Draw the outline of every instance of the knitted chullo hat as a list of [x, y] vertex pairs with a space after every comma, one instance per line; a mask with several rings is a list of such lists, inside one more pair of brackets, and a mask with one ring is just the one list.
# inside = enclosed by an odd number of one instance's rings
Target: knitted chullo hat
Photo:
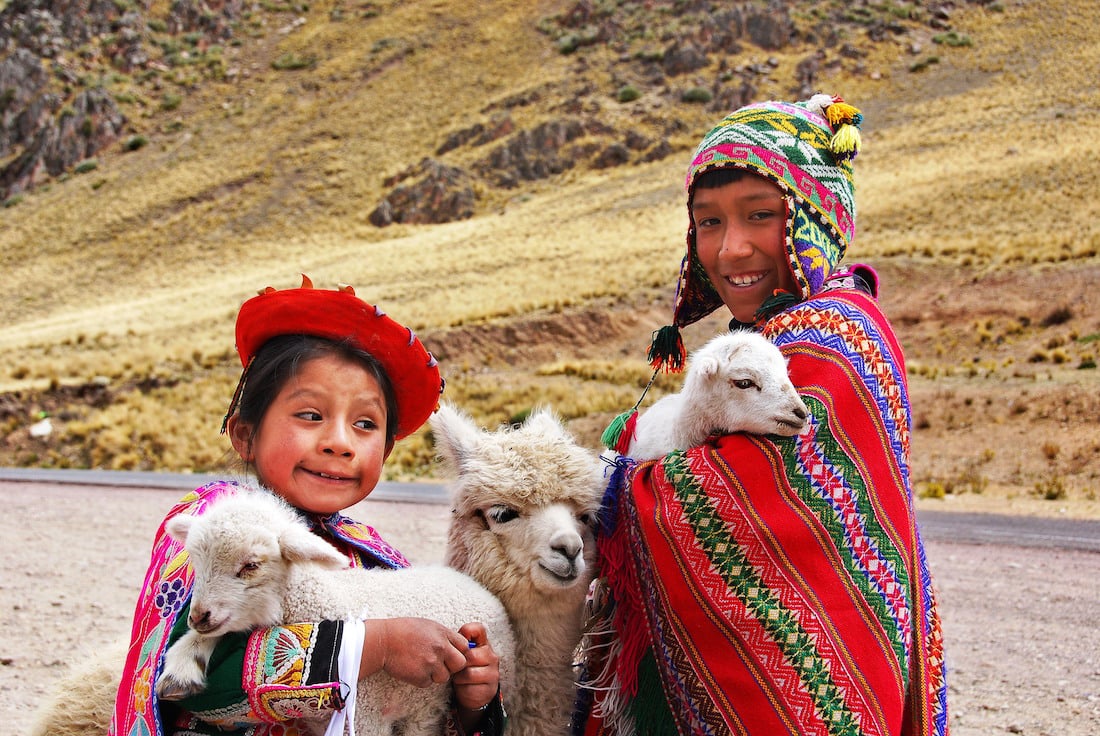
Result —
[[236, 347], [244, 369], [222, 426], [224, 433], [228, 419], [235, 412], [255, 354], [271, 338], [284, 335], [308, 335], [338, 341], [346, 341], [372, 355], [384, 368], [395, 393], [397, 408], [396, 439], [401, 439], [421, 427], [436, 408], [444, 386], [436, 360], [410, 329], [389, 318], [382, 310], [365, 302], [356, 296], [353, 288], [345, 285], [336, 290], [315, 289], [310, 279], [304, 275], [301, 288], [278, 290], [268, 287], [242, 305], [237, 318], [235, 331]]
[[[838, 97], [818, 94], [805, 101], [792, 103], [772, 101], [748, 105], [732, 113], [706, 134], [695, 153], [686, 177], [689, 217], [696, 182], [701, 173], [724, 168], [739, 168], [765, 177], [783, 189], [787, 203], [786, 254], [799, 294], [778, 294], [763, 304], [761, 317], [780, 306], [803, 300], [816, 293], [838, 265], [855, 233], [855, 208], [851, 161], [858, 152], [861, 144], [858, 128], [863, 119], [859, 111]], [[655, 331], [649, 356], [654, 369], [681, 370], [686, 356], [678, 330], [712, 313], [722, 302], [697, 258], [695, 225], [689, 224], [686, 255], [682, 261], [675, 302], [673, 324]]]
[[[690, 216], [696, 181], [701, 174], [718, 169], [739, 168], [762, 176], [780, 186], [786, 202], [786, 255], [800, 294], [776, 293], [762, 305], [756, 316], [762, 320], [784, 306], [800, 301], [818, 292], [837, 267], [854, 235], [855, 208], [851, 161], [862, 146], [858, 127], [862, 122], [860, 111], [837, 97], [821, 94], [796, 103], [770, 101], [745, 106], [727, 116], [702, 139], [689, 166], [686, 182], [689, 222], [686, 253], [681, 264], [672, 324], [655, 331], [648, 355], [655, 375], [661, 370], [679, 372], [687, 356], [679, 329], [700, 320], [723, 304], [696, 255], [696, 231]], [[604, 445], [624, 455], [628, 449], [641, 402], [648, 390], [648, 386], [632, 409], [617, 416], [600, 437]]]

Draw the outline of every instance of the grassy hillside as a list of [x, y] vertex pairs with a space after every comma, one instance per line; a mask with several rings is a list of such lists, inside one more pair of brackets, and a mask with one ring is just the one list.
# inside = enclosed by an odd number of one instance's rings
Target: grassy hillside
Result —
[[[0, 303], [0, 463], [22, 465], [208, 470], [219, 465], [228, 446], [215, 433], [238, 371], [231, 338], [237, 306], [262, 286], [290, 287], [304, 271], [321, 287], [344, 282], [418, 331], [441, 358], [449, 381], [447, 395], [490, 426], [549, 402], [591, 443], [608, 417], [631, 404], [648, 375], [642, 359], [649, 332], [666, 318], [686, 221], [680, 182], [691, 145], [719, 115], [644, 86], [637, 101], [618, 102], [623, 76], [615, 50], [594, 45], [566, 55], [540, 26], [574, 6], [562, 1], [461, 3], [442, 0], [359, 4], [322, 0], [305, 8], [273, 7], [251, 16], [239, 44], [224, 49], [222, 78], [163, 80], [159, 89], [123, 77], [110, 83], [131, 102], [124, 110], [148, 146], [103, 154], [96, 169], [38, 189], [0, 211], [0, 258], [9, 297]], [[1073, 299], [1090, 297], [1087, 286], [1045, 288], [1078, 273], [1098, 274], [1100, 146], [1095, 119], [1100, 42], [1091, 0], [1011, 0], [986, 6], [959, 3], [950, 22], [971, 45], [936, 44], [932, 28], [912, 22], [906, 35], [867, 44], [858, 25], [840, 29], [863, 56], [823, 67], [817, 86], [842, 95], [865, 111], [864, 151], [856, 163], [861, 225], [852, 257], [883, 270], [914, 374], [914, 395], [928, 396], [931, 427], [946, 430], [958, 375], [1066, 383], [1086, 393], [1096, 387], [1095, 354], [1100, 321]], [[672, 154], [652, 162], [601, 169], [580, 166], [549, 179], [501, 190], [479, 182], [475, 217], [446, 225], [373, 227], [366, 218], [386, 192], [385, 179], [433, 155], [448, 135], [507, 109], [517, 126], [531, 126], [579, 106], [620, 134], [629, 130], [667, 139]], [[758, 83], [758, 98], [791, 96], [795, 66], [812, 50], [802, 44], [771, 53], [748, 44], [732, 64], [771, 64]], [[1072, 493], [1095, 498], [1100, 436], [1085, 429], [1082, 461], [1056, 470]], [[933, 468], [914, 458], [920, 481], [957, 486], [989, 448], [978, 446]], [[430, 472], [430, 448], [421, 433], [396, 452], [390, 473], [401, 478]], [[29, 437], [26, 430], [44, 411], [52, 415], [55, 431], [46, 441]], [[1038, 457], [1039, 473], [1072, 455], [1067, 444]], [[477, 151], [462, 148], [445, 157], [453, 165], [474, 167]], [[1004, 484], [1031, 490], [1035, 478], [1024, 471]], [[836, 3], [797, 3], [806, 17]], [[1040, 325], [1061, 306], [1070, 316]], [[886, 14], [906, 5], [868, 5]]]

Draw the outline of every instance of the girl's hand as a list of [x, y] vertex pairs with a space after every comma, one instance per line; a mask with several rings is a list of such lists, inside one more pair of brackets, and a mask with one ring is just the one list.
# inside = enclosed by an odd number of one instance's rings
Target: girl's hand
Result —
[[421, 687], [426, 687], [433, 683], [443, 683], [467, 666], [468, 642], [460, 633], [453, 631], [434, 621], [420, 618], [395, 618], [391, 619], [369, 619], [365, 621], [365, 635], [359, 674], [360, 679], [383, 670], [396, 679]]
[[499, 688], [499, 658], [489, 643], [485, 626], [478, 622], [464, 624], [458, 632], [476, 647], [466, 649], [465, 667], [451, 678], [463, 728], [467, 732], [477, 724], [482, 715], [482, 711], [497, 695]]

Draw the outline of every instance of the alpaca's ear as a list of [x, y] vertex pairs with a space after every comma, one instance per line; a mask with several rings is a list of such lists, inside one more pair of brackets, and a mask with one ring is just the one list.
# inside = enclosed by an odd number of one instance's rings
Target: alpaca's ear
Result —
[[179, 514], [172, 517], [166, 521], [164, 527], [167, 534], [173, 539], [181, 544], [185, 543], [190, 529], [195, 519], [194, 516], [187, 514]]
[[568, 434], [558, 417], [550, 408], [543, 406], [538, 406], [533, 410], [524, 423], [525, 428], [537, 430], [542, 433], [552, 433], [562, 437], [572, 439]]
[[281, 553], [284, 559], [292, 562], [311, 561], [332, 569], [341, 569], [349, 566], [348, 559], [328, 543], [300, 524], [290, 524], [279, 536], [279, 544]]
[[451, 405], [444, 402], [429, 419], [434, 439], [436, 453], [453, 474], [460, 475], [469, 456], [482, 431], [469, 417]]

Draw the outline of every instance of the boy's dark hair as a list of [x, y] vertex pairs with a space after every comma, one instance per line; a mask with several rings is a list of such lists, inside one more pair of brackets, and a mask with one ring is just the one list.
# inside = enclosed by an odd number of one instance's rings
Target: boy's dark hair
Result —
[[250, 443], [254, 438], [261, 422], [274, 399], [289, 379], [297, 375], [302, 365], [310, 360], [327, 355], [333, 355], [359, 364], [377, 380], [385, 401], [387, 417], [386, 424], [386, 448], [392, 447], [396, 438], [398, 415], [396, 397], [390, 378], [379, 361], [371, 354], [346, 341], [335, 341], [308, 335], [280, 335], [270, 339], [257, 351], [248, 369], [246, 381], [241, 391], [237, 408], [238, 419], [251, 427]]
[[751, 173], [742, 169], [734, 167], [726, 167], [707, 171], [699, 175], [694, 182], [694, 189], [713, 189], [721, 187], [727, 184], [736, 182], [747, 176], [751, 175]]

